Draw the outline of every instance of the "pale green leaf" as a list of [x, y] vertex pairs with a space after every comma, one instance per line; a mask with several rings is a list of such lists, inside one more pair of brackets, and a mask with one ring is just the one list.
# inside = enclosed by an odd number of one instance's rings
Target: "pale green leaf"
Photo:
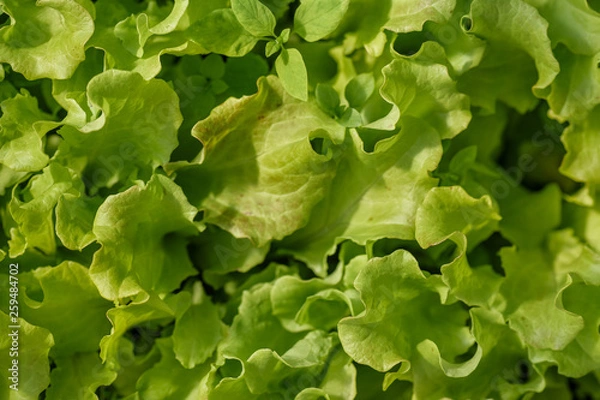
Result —
[[11, 15], [11, 24], [0, 28], [0, 62], [9, 63], [15, 71], [22, 73], [29, 80], [44, 78], [59, 79], [67, 79], [72, 75], [79, 63], [85, 59], [84, 47], [94, 31], [94, 23], [88, 11], [75, 0], [2, 0], [0, 4], [5, 12]]
[[456, 5], [456, 0], [435, 0], [416, 2], [409, 0], [392, 0], [392, 5], [389, 17], [389, 21], [385, 24], [385, 27], [395, 32], [403, 32], [420, 31], [427, 20], [439, 23], [446, 22], [450, 17]]
[[308, 97], [308, 81], [306, 67], [301, 54], [297, 49], [284, 49], [277, 58], [275, 62], [276, 71], [281, 81], [281, 84], [290, 95], [302, 101], [307, 101]]
[[[322, 155], [314, 152], [309, 140], [313, 131], [319, 131], [324, 138], [335, 138], [343, 134], [343, 129], [313, 104], [296, 100], [288, 95], [276, 77], [259, 80], [259, 92], [255, 95], [239, 99], [230, 99], [216, 109], [210, 117], [200, 122], [194, 127], [193, 135], [203, 142], [202, 164], [188, 167], [178, 172], [178, 182], [190, 193], [191, 201], [205, 211], [205, 221], [219, 226], [239, 238], [249, 238], [258, 247], [264, 247], [269, 240], [282, 238], [306, 224], [311, 209], [323, 196], [334, 172], [334, 162], [331, 155]], [[287, 123], [285, 117], [295, 115], [296, 124]], [[198, 182], [203, 182], [199, 188]]]
[[419, 118], [430, 124], [435, 128], [442, 139], [452, 138], [465, 129], [471, 119], [471, 113], [469, 107], [469, 98], [457, 90], [456, 83], [450, 76], [447, 69], [444, 65], [430, 63], [422, 64], [413, 60], [403, 59], [397, 59], [383, 68], [384, 81], [381, 91], [383, 98], [389, 102], [394, 104], [400, 109], [400, 120], [408, 116]]
[[294, 30], [307, 41], [312, 42], [319, 40], [330, 34], [337, 28], [348, 9], [350, 0], [302, 0], [294, 16]]
[[180, 188], [169, 179], [161, 175], [154, 175], [146, 185], [140, 182], [123, 192], [108, 197], [98, 210], [94, 221], [93, 232], [102, 247], [95, 253], [90, 269], [90, 275], [103, 297], [113, 300], [121, 299], [150, 291], [161, 293], [167, 293], [179, 287], [182, 280], [195, 273], [188, 256], [186, 248], [186, 238], [195, 234], [198, 230], [192, 221], [197, 212], [196, 208], [189, 204]]
[[348, 83], [345, 89], [345, 97], [351, 108], [358, 108], [362, 107], [373, 93], [375, 89], [375, 81], [373, 75], [368, 73], [358, 75], [352, 79]]
[[253, 35], [257, 37], [274, 36], [274, 31], [276, 23], [275, 17], [269, 8], [263, 4], [258, 0], [231, 0], [231, 7], [237, 19], [244, 28]]

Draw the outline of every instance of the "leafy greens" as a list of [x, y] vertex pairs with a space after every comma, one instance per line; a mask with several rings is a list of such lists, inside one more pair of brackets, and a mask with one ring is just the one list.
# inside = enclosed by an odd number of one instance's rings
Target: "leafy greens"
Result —
[[[0, 397], [8, 399], [84, 400], [279, 399], [312, 400], [423, 399], [599, 399], [600, 395], [600, 2], [593, 0], [0, 0], [0, 284], [2, 328], [18, 324], [19, 391], [11, 380], [13, 336], [0, 338]], [[18, 265], [18, 283], [11, 277], [9, 265]]]

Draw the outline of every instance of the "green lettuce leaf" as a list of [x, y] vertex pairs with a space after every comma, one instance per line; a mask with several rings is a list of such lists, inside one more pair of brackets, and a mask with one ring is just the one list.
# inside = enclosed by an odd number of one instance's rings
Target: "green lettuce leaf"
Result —
[[384, 26], [388, 20], [390, 11], [392, 4], [392, 0], [382, 0], [377, 3], [377, 7], [373, 7], [371, 0], [350, 0], [348, 9], [338, 27], [332, 34], [333, 37], [344, 36], [347, 48], [359, 48], [363, 47], [372, 54], [379, 56], [383, 50], [380, 44], [385, 38], [383, 31]]
[[[205, 54], [209, 51], [203, 46], [207, 43], [200, 43], [198, 38], [206, 38], [205, 42], [215, 41], [219, 38], [215, 31], [215, 18], [208, 16], [227, 6], [224, 0], [215, 0], [200, 2], [177, 1], [173, 6], [158, 6], [156, 2], [144, 3], [127, 3], [114, 0], [100, 0], [95, 5], [97, 17], [95, 21], [96, 29], [87, 46], [102, 49], [105, 53], [105, 63], [106, 67], [137, 72], [146, 79], [154, 78], [161, 70], [161, 56], [165, 54], [183, 55], [188, 54]], [[234, 36], [227, 36], [226, 44], [231, 45], [237, 38], [234, 31]], [[204, 26], [205, 32], [197, 34], [198, 26]]]
[[555, 0], [543, 1], [527, 0], [527, 2], [537, 8], [541, 16], [548, 21], [548, 35], [554, 46], [558, 43], [562, 43], [574, 53], [582, 55], [594, 55], [600, 52], [600, 13], [591, 9], [590, 5], [584, 0], [573, 0], [561, 1]]
[[489, 196], [483, 196], [479, 199], [472, 198], [459, 186], [433, 188], [430, 192], [417, 212], [416, 231], [416, 239], [421, 247], [428, 248], [449, 239], [456, 245], [456, 250], [453, 255], [454, 259], [450, 262], [441, 266], [442, 278], [449, 288], [452, 295], [469, 305], [489, 306], [495, 301], [502, 278], [492, 270], [491, 266], [485, 265], [473, 268], [469, 265], [467, 254], [498, 229], [498, 222], [501, 218], [495, 205]]
[[504, 217], [500, 224], [500, 230], [503, 236], [522, 248], [530, 248], [542, 245], [549, 232], [558, 227], [561, 221], [561, 193], [559, 187], [553, 184], [545, 187], [540, 191], [532, 193], [517, 187], [504, 199], [499, 200], [501, 212]]
[[[255, 286], [249, 291], [245, 291], [242, 296], [242, 301], [239, 308], [238, 313], [231, 326], [228, 337], [221, 344], [220, 351], [223, 356], [237, 358], [243, 361], [247, 360], [256, 350], [263, 348], [271, 349], [281, 355], [304, 335], [297, 333], [293, 333], [284, 329], [280, 321], [273, 313], [273, 305], [270, 299], [273, 284], [260, 284]], [[257, 320], [261, 320], [261, 324], [253, 324]]]
[[180, 25], [189, 26], [188, 21], [182, 21], [186, 15], [189, 4], [189, 0], [175, 0], [172, 9], [169, 4], [162, 6], [155, 3], [149, 3], [147, 9], [143, 12], [137, 14], [133, 14], [117, 23], [114, 28], [114, 35], [121, 40], [124, 47], [138, 58], [142, 58], [146, 49], [145, 46], [147, 43], [151, 44], [151, 38], [156, 35], [167, 35], [180, 28]]
[[59, 400], [67, 397], [74, 400], [97, 400], [96, 391], [101, 386], [107, 386], [111, 384], [117, 375], [104, 365], [96, 352], [74, 354], [69, 357], [64, 357], [53, 359], [56, 364], [56, 368], [51, 371], [50, 378], [52, 383], [46, 392], [46, 398], [50, 400]]
[[215, 278], [235, 271], [242, 272], [247, 272], [264, 261], [269, 250], [270, 246], [258, 247], [253, 246], [250, 240], [245, 238], [236, 238], [229, 233], [214, 226], [208, 225], [206, 230], [201, 233], [197, 239], [193, 240], [193, 252], [191, 256], [193, 261], [197, 262], [202, 268], [204, 278], [216, 285]]
[[561, 66], [561, 70], [552, 85], [552, 90], [548, 98], [548, 102], [551, 108], [551, 115], [560, 121], [573, 120], [578, 122], [584, 119], [587, 115], [600, 101], [600, 70], [596, 67], [600, 61], [600, 55], [587, 55], [573, 54], [566, 46], [558, 45], [554, 52]]
[[142, 174], [147, 177], [155, 167], [166, 164], [171, 153], [177, 147], [177, 130], [183, 120], [178, 106], [179, 100], [175, 93], [164, 81], [156, 80], [145, 81], [138, 73], [110, 70], [95, 76], [87, 86], [87, 97], [91, 108], [98, 117], [79, 129], [72, 126], [64, 126], [59, 132], [64, 139], [59, 148], [58, 160], [69, 164], [79, 159], [74, 167], [80, 169], [87, 186], [93, 188], [113, 185], [120, 181], [125, 181], [133, 175]]
[[216, 105], [220, 104], [230, 97], [240, 97], [256, 93], [257, 89], [256, 80], [268, 73], [268, 67], [265, 60], [256, 54], [251, 53], [243, 57], [223, 59], [221, 55], [211, 54], [203, 59], [192, 56], [185, 56], [174, 59], [159, 77], [170, 83], [180, 99], [180, 109], [184, 119], [179, 129], [178, 136], [178, 146], [172, 155], [171, 160], [186, 160], [191, 161], [201, 149], [201, 145], [190, 133], [194, 125], [199, 121], [209, 116], [210, 112]]
[[137, 395], [139, 399], [160, 400], [192, 399], [197, 398], [201, 398], [201, 383], [210, 370], [210, 365], [208, 362], [197, 366], [191, 369], [184, 368], [175, 357], [172, 340], [171, 338], [157, 339], [156, 343], [161, 355], [161, 359], [151, 368], [146, 371], [139, 379], [137, 385]]
[[388, 23], [387, 21], [385, 27], [395, 32], [403, 32], [420, 31], [427, 20], [439, 23], [446, 22], [450, 17], [456, 4], [456, 0], [437, 0], [426, 2], [415, 3], [408, 0], [393, 0]]
[[[519, 338], [505, 323], [500, 314], [481, 308], [473, 308], [470, 312], [472, 323], [472, 333], [482, 351], [480, 361], [475, 369], [468, 376], [460, 377], [448, 377], [439, 366], [439, 360], [435, 353], [431, 353], [427, 347], [419, 346], [418, 358], [414, 361], [412, 379], [414, 387], [414, 394], [420, 398], [439, 398], [445, 396], [451, 398], [501, 398], [518, 398], [525, 393], [536, 391], [541, 391], [544, 386], [544, 381], [537, 368], [527, 361], [527, 350]], [[430, 383], [436, 381], [436, 386]]]
[[[200, 164], [178, 171], [178, 181], [184, 188], [193, 188], [197, 193], [191, 195], [192, 202], [205, 211], [204, 221], [217, 225], [239, 238], [249, 238], [258, 247], [264, 247], [269, 240], [282, 238], [306, 224], [310, 210], [323, 196], [326, 188], [332, 178], [335, 166], [331, 151], [319, 155], [311, 146], [310, 138], [317, 137], [324, 141], [330, 141], [341, 134], [342, 128], [312, 104], [298, 101], [287, 95], [275, 78], [259, 79], [259, 92], [253, 96], [229, 100], [215, 110], [210, 117], [198, 123], [194, 128], [193, 134], [204, 144]], [[296, 123], [291, 125], [282, 120], [289, 115], [295, 115]], [[292, 174], [294, 179], [284, 179]], [[202, 187], [198, 187], [198, 182], [202, 182]]]
[[556, 231], [549, 237], [547, 248], [549, 255], [552, 259], [555, 276], [559, 279], [566, 280], [570, 285], [563, 288], [557, 305], [562, 305], [565, 311], [580, 319], [584, 324], [556, 326], [554, 336], [559, 338], [561, 333], [571, 331], [576, 325], [581, 328], [573, 340], [560, 350], [545, 348], [531, 348], [531, 359], [535, 362], [549, 362], [558, 366], [558, 372], [563, 375], [574, 377], [580, 377], [598, 369], [600, 362], [600, 353], [598, 347], [600, 340], [597, 333], [597, 323], [600, 317], [600, 311], [596, 300], [600, 293], [598, 286], [600, 282], [600, 272], [598, 268], [600, 255], [579, 240], [571, 230]]
[[[2, 0], [0, 4], [5, 12], [11, 16], [11, 24], [0, 28], [0, 62], [9, 63], [14, 70], [22, 74], [29, 80], [44, 78], [59, 79], [67, 79], [72, 75], [79, 63], [85, 59], [84, 46], [94, 32], [94, 23], [88, 10], [77, 1], [73, 0], [41, 0], [37, 1], [29, 0]], [[62, 21], [58, 25], [55, 21]]]
[[60, 239], [63, 246], [69, 249], [80, 251], [95, 241], [96, 237], [93, 232], [93, 223], [97, 211], [102, 202], [101, 197], [88, 197], [81, 194], [79, 196], [69, 193], [65, 193], [58, 201], [55, 211], [56, 224], [55, 224], [56, 234]]
[[6, 267], [0, 274], [1, 312], [0, 323], [19, 332], [20, 391], [10, 390], [13, 336], [0, 338], [0, 399], [248, 400], [595, 399], [600, 391], [600, 140], [600, 0], [0, 0], [0, 259]]
[[314, 42], [325, 37], [334, 31], [340, 23], [349, 6], [349, 0], [302, 0], [300, 5], [294, 15], [294, 30], [308, 42]]
[[423, 64], [407, 59], [396, 59], [382, 70], [385, 80], [381, 90], [382, 96], [388, 101], [397, 105], [400, 111], [401, 119], [408, 116], [418, 118], [426, 121], [436, 129], [442, 139], [447, 139], [455, 136], [466, 128], [471, 118], [468, 97], [457, 91], [455, 82], [451, 79], [445, 66], [431, 63]]
[[277, 316], [286, 329], [294, 332], [315, 329], [328, 331], [335, 327], [340, 319], [350, 314], [353, 309], [353, 305], [346, 295], [335, 287], [337, 282], [319, 279], [303, 280], [294, 276], [283, 276], [274, 283], [271, 298], [273, 305], [273, 315]]
[[[154, 343], [150, 337], [139, 335], [139, 343], [135, 343], [125, 335], [132, 329], [138, 327], [142, 328], [146, 325], [152, 323], [169, 323], [175, 318], [176, 314], [181, 313], [184, 308], [190, 304], [190, 294], [179, 294], [164, 300], [155, 295], [151, 295], [135, 299], [131, 303], [124, 305], [117, 305], [106, 312], [106, 316], [112, 325], [110, 333], [102, 338], [99, 345], [102, 362], [109, 369], [119, 374], [118, 381], [122, 374], [126, 374], [128, 369], [136, 367], [135, 350], [136, 345], [145, 350]], [[133, 382], [126, 382], [129, 386]]]
[[547, 246], [554, 258], [554, 269], [556, 273], [562, 275], [567, 274], [573, 274], [579, 276], [586, 284], [591, 285], [600, 286], [600, 264], [597, 262], [600, 261], [600, 254], [576, 236], [571, 228], [553, 232], [548, 238]]
[[[13, 319], [0, 310], [0, 322], [3, 326], [8, 328], [7, 334], [2, 335], [0, 342], [0, 362], [5, 366], [0, 374], [2, 378], [0, 385], [0, 392], [5, 399], [18, 400], [25, 399], [30, 400], [37, 399], [50, 383], [50, 368], [48, 354], [54, 343], [52, 333], [44, 328], [35, 326], [20, 318]], [[12, 367], [14, 359], [18, 360], [19, 377], [18, 382], [18, 392], [8, 387], [15, 383], [10, 379], [13, 375], [8, 369]], [[13, 346], [13, 337], [8, 334], [14, 334], [16, 329], [18, 333], [18, 358], [9, 357], [9, 352]], [[2, 295], [7, 299], [7, 293], [3, 291]], [[12, 324], [20, 328], [11, 328]]]
[[[221, 378], [218, 382], [214, 373], [214, 387], [209, 398], [235, 394], [242, 395], [246, 398], [279, 397], [303, 398], [302, 396], [322, 395], [334, 399], [353, 399], [356, 392], [354, 381], [355, 371], [348, 356], [341, 351], [336, 333], [327, 333], [318, 329], [302, 333], [294, 333], [286, 329], [276, 314], [281, 311], [272, 307], [279, 303], [278, 295], [275, 291], [279, 280], [274, 284], [258, 284], [248, 291], [244, 292], [238, 315], [235, 317], [228, 336], [221, 344], [219, 351], [225, 358], [241, 362], [241, 370], [226, 372], [233, 361], [220, 363]], [[264, 323], [258, 324], [253, 323], [259, 318]], [[293, 301], [295, 296], [288, 296], [289, 301]]]
[[599, 286], [591, 286], [578, 283], [567, 288], [563, 293], [562, 302], [567, 310], [576, 314], [585, 322], [580, 331], [573, 341], [559, 351], [551, 349], [532, 349], [531, 358], [534, 362], [549, 362], [558, 366], [558, 372], [566, 376], [579, 378], [593, 371], [597, 371], [600, 367], [600, 353], [598, 349], [600, 344], [597, 329], [600, 312], [598, 305], [598, 299], [600, 295]]
[[510, 0], [502, 2], [497, 2], [490, 0], [473, 0], [470, 11], [471, 26], [469, 32], [477, 35], [492, 43], [508, 49], [525, 51], [534, 61], [538, 74], [538, 79], [533, 86], [533, 91], [536, 96], [542, 96], [548, 93], [547, 89], [559, 72], [559, 65], [552, 52], [550, 39], [548, 37], [548, 23], [538, 12], [535, 8], [521, 0]]
[[192, 289], [190, 305], [176, 320], [172, 336], [173, 346], [173, 350], [177, 359], [183, 367], [190, 369], [204, 363], [212, 354], [223, 337], [225, 332], [220, 319], [219, 309], [213, 304], [208, 296], [204, 292], [200, 283], [195, 283]]
[[501, 154], [503, 142], [503, 135], [508, 123], [508, 108], [497, 104], [495, 114], [487, 114], [481, 109], [474, 113], [467, 129], [450, 141], [445, 149], [443, 158], [440, 164], [439, 169], [447, 168], [447, 163], [460, 151], [472, 146], [477, 146], [476, 160], [485, 165], [490, 166], [494, 166], [499, 155]]
[[406, 117], [401, 127], [400, 133], [377, 143], [373, 152], [368, 153], [363, 150], [361, 140], [355, 132], [350, 131], [345, 140], [337, 167], [338, 171], [325, 198], [313, 211], [308, 225], [284, 240], [281, 244], [282, 248], [304, 261], [319, 275], [324, 275], [326, 255], [333, 253], [336, 244], [346, 238], [364, 245], [367, 241], [387, 237], [413, 240], [416, 210], [428, 191], [438, 183], [426, 172], [435, 169], [441, 155], [441, 147], [438, 135], [428, 124], [417, 119]]
[[[460, 0], [455, 2], [437, 2], [441, 14], [443, 6], [444, 15], [440, 14], [438, 19], [432, 16], [422, 26], [421, 32], [410, 32], [398, 35], [394, 43], [394, 50], [407, 57], [428, 59], [447, 66], [451, 75], [459, 76], [478, 65], [481, 61], [486, 47], [486, 42], [468, 32], [465, 28], [465, 22], [463, 18], [469, 11], [470, 1]], [[415, 54], [411, 54], [420, 43], [420, 47]], [[450, 16], [448, 10], [451, 5], [453, 9]]]
[[[190, 28], [190, 38], [198, 43], [208, 51], [232, 57], [237, 57], [245, 55], [252, 50], [258, 41], [258, 38], [250, 34], [238, 21], [233, 10], [229, 9], [219, 9], [213, 11], [200, 20]], [[222, 30], [223, 26], [227, 26], [228, 30]]]
[[417, 220], [415, 238], [424, 249], [448, 239], [454, 232], [462, 232], [466, 237], [469, 248], [472, 249], [498, 229], [498, 222], [501, 218], [490, 197], [485, 195], [479, 199], [473, 199], [459, 186], [434, 188], [430, 191], [417, 212]]
[[565, 130], [561, 139], [566, 148], [567, 152], [560, 168], [560, 172], [576, 180], [596, 184], [600, 181], [600, 166], [598, 158], [593, 155], [599, 139], [596, 133], [600, 125], [600, 105], [597, 105], [591, 110], [586, 118], [580, 122], [576, 122]]
[[477, 67], [467, 71], [458, 79], [457, 88], [462, 92], [468, 95], [473, 106], [481, 107], [487, 115], [496, 112], [497, 102], [502, 102], [522, 113], [532, 110], [539, 101], [534, 94], [531, 89], [536, 83], [538, 76], [535, 63], [525, 51], [505, 46], [505, 41], [495, 42], [489, 41], [480, 63]]
[[460, 304], [442, 304], [445, 290], [434, 277], [427, 278], [419, 268], [417, 262], [409, 252], [399, 250], [386, 257], [372, 259], [359, 274], [354, 283], [366, 307], [365, 313], [357, 316], [342, 319], [338, 325], [340, 340], [346, 352], [356, 361], [369, 366], [379, 371], [387, 371], [399, 363], [411, 363], [415, 359], [418, 345], [426, 340], [431, 340], [440, 351], [443, 358], [449, 361], [466, 352], [474, 342], [473, 336], [469, 333], [466, 324], [468, 316]]
[[536, 193], [518, 185], [523, 179], [524, 172], [535, 170], [539, 165], [528, 152], [518, 161], [517, 165], [504, 169], [488, 167], [476, 161], [477, 156], [475, 147], [469, 147], [457, 153], [449, 165], [450, 172], [444, 176], [443, 184], [453, 184], [459, 182], [471, 196], [490, 195], [499, 206], [499, 214], [503, 217], [499, 224], [502, 235], [524, 248], [536, 248], [541, 245], [550, 231], [559, 226], [561, 219], [561, 195], [558, 185], [552, 184], [544, 187]]
[[316, 378], [317, 372], [310, 370], [319, 369], [325, 364], [333, 348], [336, 344], [336, 334], [327, 334], [321, 331], [312, 331], [296, 342], [293, 346], [280, 356], [275, 352], [269, 349], [259, 349], [251, 355], [245, 366], [245, 378], [250, 391], [258, 394], [277, 389], [280, 384], [285, 382], [286, 395], [301, 391], [302, 387], [295, 387], [303, 384], [309, 387], [316, 385]]
[[538, 349], [560, 350], [566, 347], [577, 335], [583, 329], [585, 321], [581, 316], [565, 310], [561, 303], [562, 292], [573, 283], [569, 276], [555, 276], [546, 253], [538, 249], [532, 250], [518, 250], [514, 248], [503, 248], [500, 253], [506, 274], [506, 278], [501, 287], [501, 292], [506, 299], [506, 309], [502, 312], [506, 315], [512, 329], [518, 332], [524, 342], [533, 348]]
[[49, 131], [57, 126], [52, 117], [38, 108], [38, 100], [25, 91], [0, 103], [0, 162], [4, 166], [16, 171], [28, 172], [41, 170], [48, 163], [49, 157], [44, 151], [44, 137]]
[[[92, 352], [97, 349], [101, 338], [110, 331], [110, 324], [105, 315], [112, 304], [101, 297], [91, 279], [87, 268], [79, 264], [66, 261], [54, 267], [37, 268], [29, 273], [21, 275], [21, 279], [23, 286], [27, 287], [27, 295], [23, 295], [23, 300], [20, 311], [24, 318], [38, 326], [46, 328], [52, 333], [55, 343], [50, 354], [57, 357], [67, 357], [77, 353]], [[64, 313], [64, 317], [60, 320], [53, 317], [58, 313]]]
[[54, 210], [61, 197], [66, 194], [77, 196], [84, 190], [82, 182], [74, 171], [53, 162], [29, 181], [27, 186], [21, 191], [16, 185], [9, 206], [10, 215], [14, 221], [15, 227], [10, 230], [12, 240], [9, 244], [11, 257], [15, 257], [24, 253], [25, 249], [38, 249], [49, 256], [56, 252], [57, 244], [54, 223]]
[[80, 128], [96, 117], [87, 101], [86, 91], [88, 82], [95, 76], [104, 71], [104, 53], [100, 50], [93, 48], [86, 50], [85, 59], [79, 65], [72, 75], [69, 79], [53, 80], [52, 85], [52, 94], [55, 100], [67, 111], [67, 115], [62, 122]]
[[93, 231], [101, 248], [95, 253], [90, 269], [90, 275], [103, 297], [113, 300], [122, 299], [145, 292], [154, 291], [161, 293], [167, 293], [179, 287], [181, 281], [195, 273], [186, 251], [186, 239], [198, 231], [192, 220], [198, 211], [188, 203], [181, 189], [169, 179], [161, 175], [154, 175], [146, 185], [141, 182], [121, 193], [109, 196], [99, 208], [94, 221]]

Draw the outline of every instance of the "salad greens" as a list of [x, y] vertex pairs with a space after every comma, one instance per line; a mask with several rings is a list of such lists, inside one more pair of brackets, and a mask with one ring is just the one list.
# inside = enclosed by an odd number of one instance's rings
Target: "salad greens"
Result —
[[2, 336], [0, 340], [0, 399], [250, 400], [453, 399], [600, 399], [600, 1], [589, 0], [0, 0], [0, 283]]

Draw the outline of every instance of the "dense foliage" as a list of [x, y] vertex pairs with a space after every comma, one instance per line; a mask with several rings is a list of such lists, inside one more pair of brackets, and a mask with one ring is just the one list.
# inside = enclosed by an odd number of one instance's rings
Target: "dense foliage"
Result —
[[600, 399], [600, 0], [577, 0], [0, 0], [0, 296], [2, 329], [18, 324], [19, 391], [11, 389], [14, 337], [0, 337], [0, 399], [252, 400], [449, 399]]

